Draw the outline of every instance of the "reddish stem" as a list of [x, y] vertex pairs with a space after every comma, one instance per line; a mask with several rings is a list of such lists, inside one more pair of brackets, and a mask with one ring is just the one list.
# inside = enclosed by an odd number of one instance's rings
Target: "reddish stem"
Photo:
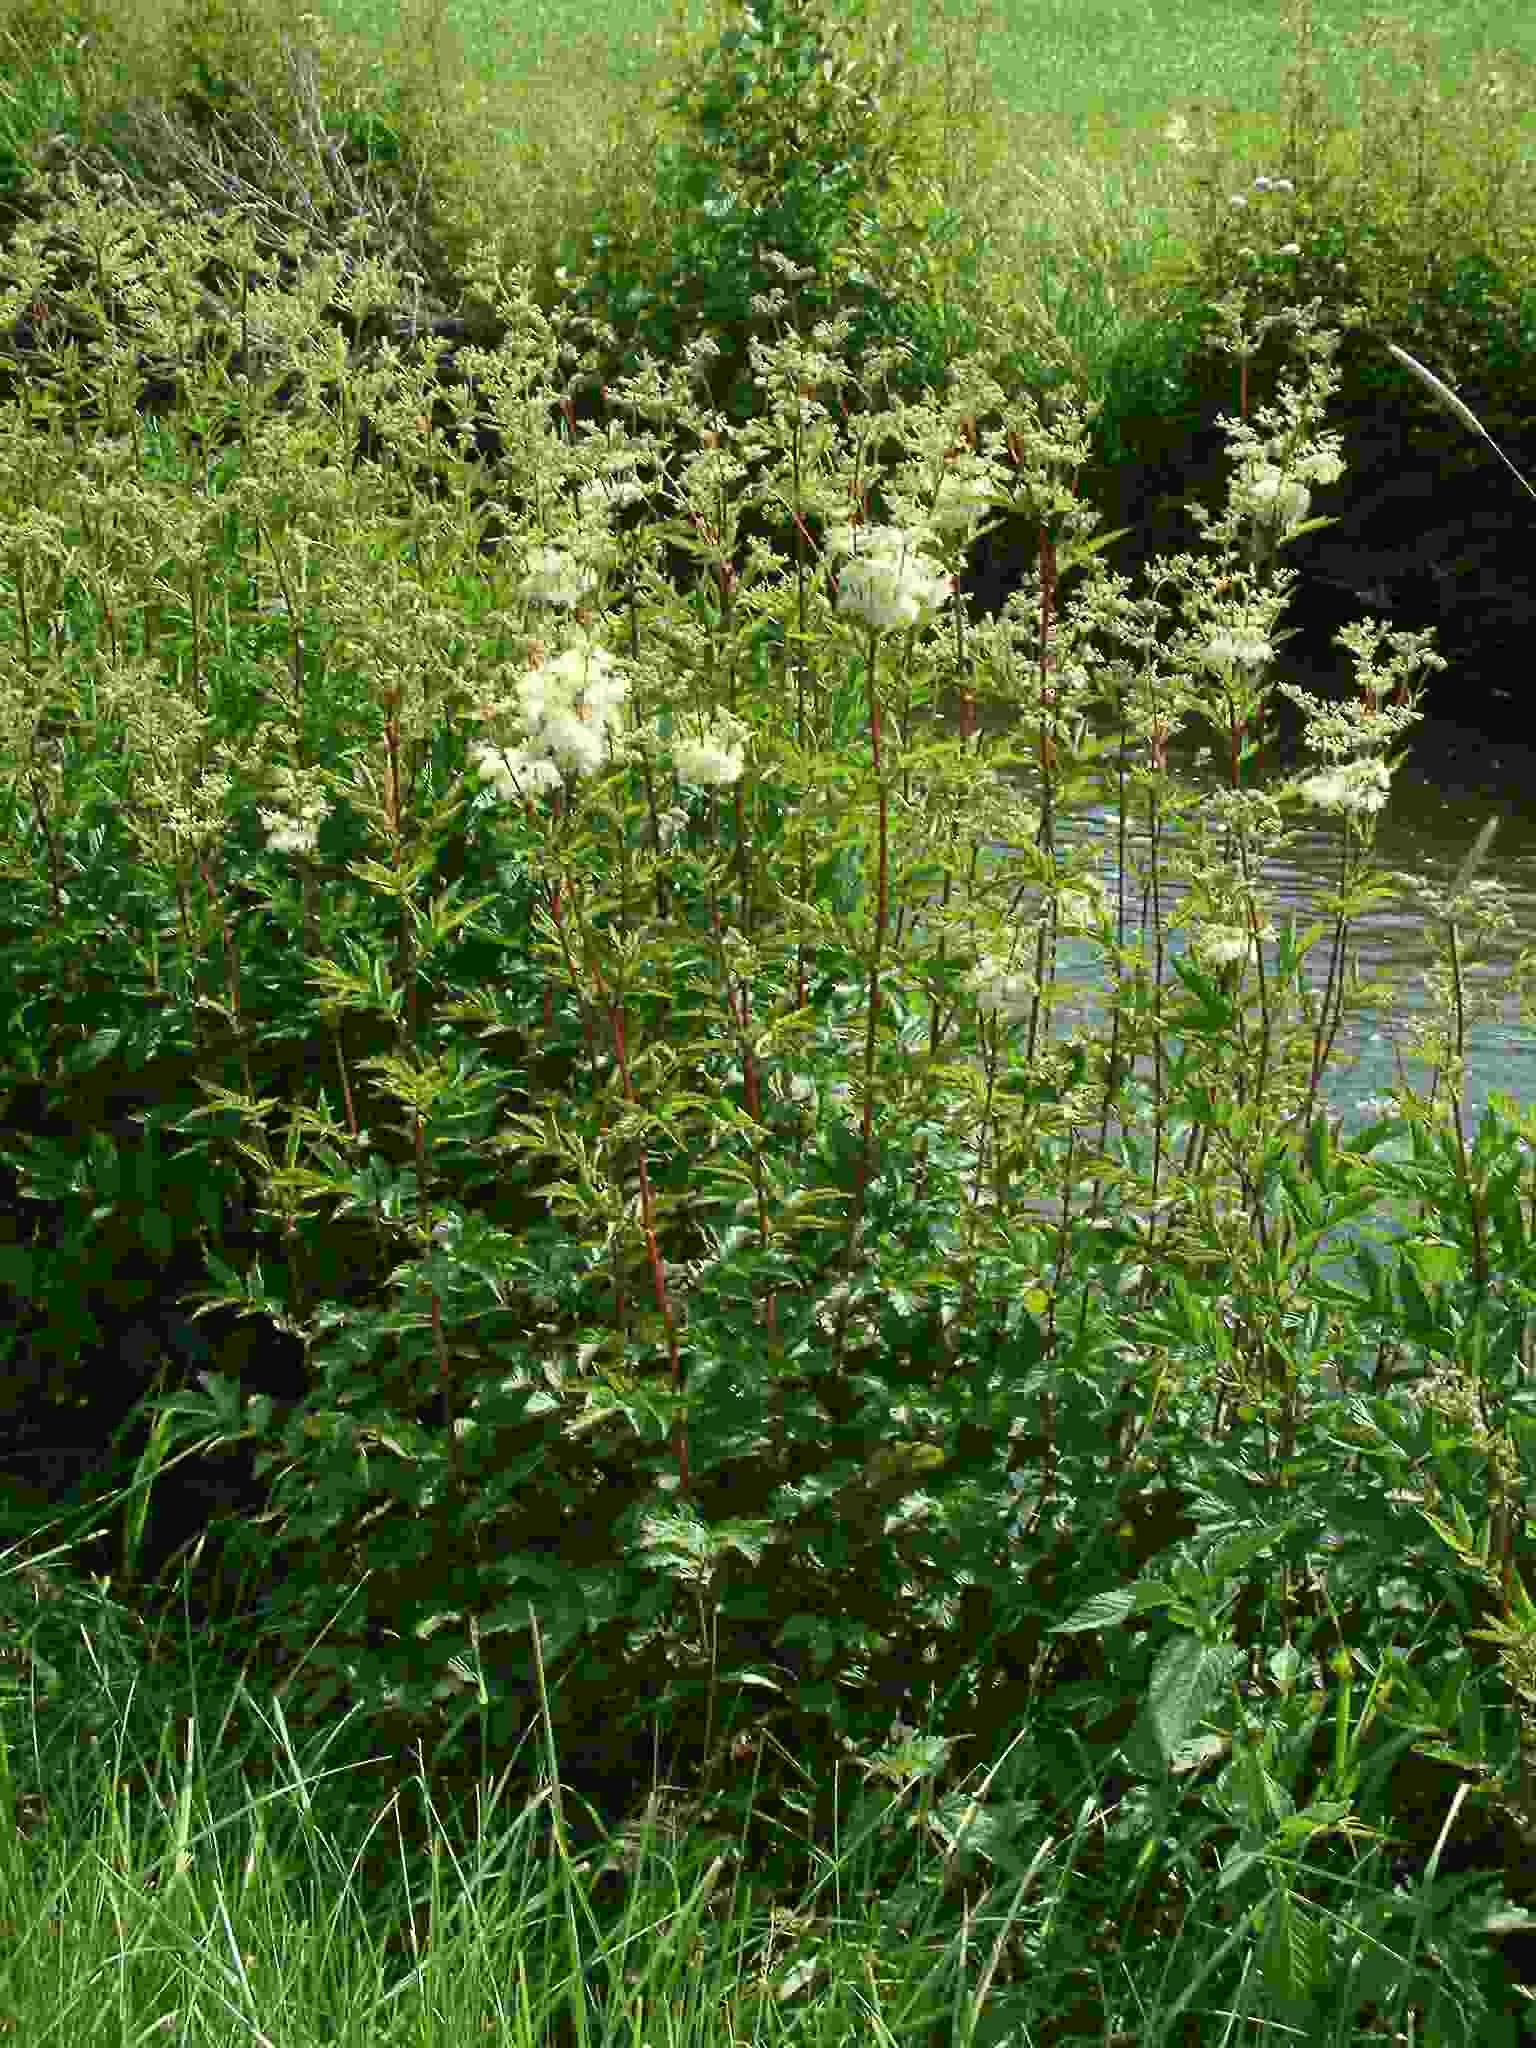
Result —
[[[654, 1203], [643, 1144], [639, 1156], [643, 1227], [659, 1311], [666, 1327], [674, 1390], [682, 1394], [683, 1378], [675, 1324], [655, 1231]], [[627, 1064], [624, 1019], [621, 1004], [609, 1003], [610, 1024], [625, 1097], [632, 1105], [636, 1100]], [[686, 1495], [690, 1490], [688, 1446], [683, 1417], [679, 1414], [673, 1423], [673, 1448], [678, 1461], [680, 1490]]]

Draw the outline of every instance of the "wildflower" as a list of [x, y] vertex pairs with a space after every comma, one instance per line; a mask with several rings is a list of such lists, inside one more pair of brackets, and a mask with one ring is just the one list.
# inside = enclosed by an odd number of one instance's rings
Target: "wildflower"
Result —
[[1336, 481], [1343, 475], [1345, 466], [1337, 451], [1337, 435], [1329, 437], [1329, 445], [1320, 447], [1298, 457], [1293, 464], [1295, 475], [1305, 482], [1325, 485]]
[[549, 604], [570, 608], [595, 587], [598, 580], [595, 571], [579, 566], [565, 550], [543, 546], [532, 551], [523, 585], [526, 594]]
[[315, 827], [302, 821], [290, 819], [284, 814], [262, 809], [259, 814], [263, 825], [267, 832], [267, 846], [272, 851], [312, 853], [316, 848], [318, 835]]
[[290, 767], [281, 767], [275, 772], [281, 794], [282, 808], [258, 808], [258, 814], [266, 835], [269, 850], [288, 853], [312, 853], [317, 845], [318, 828], [333, 806], [318, 792], [305, 793], [298, 775]]
[[598, 772], [607, 757], [607, 728], [587, 705], [573, 705], [550, 712], [542, 721], [537, 735], [547, 752], [560, 767], [579, 776], [590, 776]]
[[745, 726], [722, 712], [707, 725], [699, 737], [681, 737], [673, 747], [675, 769], [680, 781], [706, 787], [728, 786], [739, 780], [745, 764]]
[[1223, 630], [1213, 635], [1203, 650], [1203, 658], [1210, 666], [1219, 668], [1233, 662], [1256, 666], [1272, 659], [1274, 650], [1271, 643], [1262, 636], [1249, 632]]
[[569, 765], [586, 774], [602, 762], [610, 734], [618, 727], [629, 683], [602, 647], [587, 641], [524, 673], [517, 683], [517, 694], [531, 745], [558, 756], [569, 755]]
[[1001, 1014], [1007, 1022], [1026, 1015], [1035, 994], [1034, 983], [1029, 976], [1008, 971], [1007, 964], [989, 953], [980, 959], [967, 979], [979, 1008]]
[[471, 761], [482, 779], [494, 785], [499, 796], [508, 801], [529, 800], [562, 785], [562, 776], [554, 761], [546, 756], [535, 756], [522, 748], [499, 749], [487, 743], [476, 742], [469, 749]]
[[664, 853], [668, 851], [688, 828], [689, 815], [686, 809], [679, 805], [657, 814], [654, 841]]
[[953, 590], [953, 579], [935, 562], [912, 548], [909, 536], [898, 529], [837, 527], [828, 533], [828, 545], [835, 551], [848, 551], [850, 536], [857, 534], [858, 552], [838, 579], [838, 606], [875, 626], [886, 629], [915, 626], [945, 602]]
[[1373, 756], [1335, 765], [1314, 775], [1299, 785], [1299, 792], [1306, 801], [1321, 809], [1343, 813], [1364, 813], [1372, 816], [1384, 808], [1390, 788], [1390, 773], [1385, 762]]
[[[1223, 967], [1244, 962], [1253, 948], [1253, 935], [1246, 926], [1211, 923], [1198, 927], [1193, 936], [1193, 948], [1201, 963], [1208, 968]], [[1275, 938], [1274, 926], [1265, 926], [1258, 935], [1263, 940]]]
[[1238, 491], [1252, 517], [1288, 529], [1305, 519], [1310, 503], [1310, 493], [1304, 484], [1293, 477], [1287, 477], [1272, 463], [1258, 462], [1251, 465]]
[[[629, 688], [627, 679], [601, 645], [583, 639], [551, 660], [540, 659], [516, 679], [515, 702], [525, 728], [522, 745], [506, 750], [481, 742], [470, 749], [479, 773], [508, 798], [524, 799], [560, 785], [563, 772], [585, 777], [597, 772], [613, 752]], [[509, 700], [499, 699], [491, 709], [500, 709]]]

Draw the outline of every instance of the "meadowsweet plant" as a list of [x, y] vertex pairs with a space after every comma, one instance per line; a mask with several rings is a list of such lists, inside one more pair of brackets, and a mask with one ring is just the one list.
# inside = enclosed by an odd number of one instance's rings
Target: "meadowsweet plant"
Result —
[[[892, 1908], [911, 1924], [964, 1858], [1020, 1910], [1058, 1846], [1074, 1868], [1107, 1755], [1124, 1781], [1096, 1848], [1106, 1892], [1185, 1961], [1184, 1927], [1217, 1897], [1287, 2023], [1422, 1986], [1410, 1960], [1388, 1982], [1330, 1929], [1327, 1887], [1393, 1828], [1392, 1748], [1500, 1708], [1461, 1655], [1492, 1619], [1514, 1691], [1528, 1684], [1517, 1536], [1524, 1219], [1512, 1142], [1452, 1154], [1401, 1106], [1346, 1143], [1320, 1093], [1357, 986], [1350, 926], [1383, 889], [1372, 838], [1432, 648], [1363, 621], [1349, 696], [1304, 710], [1305, 772], [1277, 778], [1264, 757], [1294, 541], [1343, 467], [1325, 421], [1338, 337], [1313, 301], [1270, 328], [1300, 367], [1251, 418], [1245, 372], [1259, 341], [1240, 289], [1213, 310], [1237, 369], [1227, 506], [1133, 595], [1078, 489], [1094, 407], [1002, 387], [977, 355], [907, 404], [899, 345], [848, 360], [852, 313], [747, 347], [758, 404], [734, 423], [700, 396], [708, 337], [605, 386], [598, 432], [573, 433], [569, 397], [611, 338], [479, 249], [470, 281], [511, 329], [500, 349], [465, 352], [518, 479], [497, 561], [483, 569], [467, 492], [410, 513], [350, 462], [358, 405], [386, 420], [408, 465], [431, 457], [431, 362], [342, 365], [320, 308], [394, 303], [392, 266], [324, 258], [283, 287], [252, 242], [217, 242], [298, 367], [308, 403], [267, 419], [216, 371], [191, 377], [190, 416], [249, 430], [217, 464], [111, 432], [78, 457], [63, 424], [0, 435], [0, 485], [16, 509], [5, 566], [6, 859], [33, 930], [80, 956], [68, 992], [133, 1047], [173, 1040], [193, 1078], [147, 1111], [146, 1140], [7, 1150], [19, 1182], [64, 1204], [75, 1253], [166, 1147], [197, 1162], [214, 1210], [189, 1304], [257, 1317], [301, 1346], [304, 1388], [287, 1400], [216, 1370], [158, 1397], [142, 1481], [196, 1445], [244, 1446], [268, 1487], [263, 1519], [223, 1530], [229, 1560], [261, 1585], [260, 1637], [287, 1653], [284, 1712], [489, 1775], [534, 1719], [623, 1773], [647, 1731], [686, 1757], [705, 1817], [743, 1825], [772, 1756], [777, 1812], [837, 1802], [845, 1759], [871, 1779], [857, 1824], [872, 1835], [881, 1776], [921, 1790]], [[64, 222], [99, 274], [63, 279], [56, 220], [15, 233], [0, 325], [41, 294], [74, 299], [106, 339], [52, 367], [131, 381], [99, 287], [106, 273], [159, 344], [217, 238], [185, 205], [135, 213], [75, 189]], [[1417, 1667], [1373, 1609], [1369, 1705], [1332, 1610], [1392, 1577], [1434, 1596], [1426, 1533], [1439, 1525], [1502, 1590]], [[1359, 1289], [1324, 1281], [1320, 1262], [1343, 1225], [1413, 1189], [1472, 1231], [1471, 1277], [1361, 1257]], [[1338, 830], [1340, 885], [1307, 931], [1282, 919], [1266, 876], [1299, 816]], [[966, 548], [1006, 513], [1034, 534], [1030, 580], [983, 626], [957, 598]], [[50, 1088], [95, 1055], [21, 982], [7, 1021]], [[644, 465], [661, 473], [659, 526], [704, 572], [685, 598], [660, 575], [657, 535], [614, 531]], [[1446, 1361], [1469, 1332], [1469, 1372], [1422, 1427], [1386, 1398], [1395, 1372]], [[1116, 810], [1113, 881], [1072, 829], [1085, 805]], [[1092, 957], [1104, 1014], [1085, 1023], [1064, 985], [1068, 949]], [[1190, 1855], [1166, 1853], [1191, 1774], [1207, 1771]], [[1235, 1994], [1224, 1947], [1176, 2001]], [[1500, 1797], [1519, 1784], [1520, 1726], [1499, 1726]], [[259, 1219], [256, 1252], [223, 1227], [237, 1196]], [[1469, 914], [1460, 884], [1428, 909], [1454, 935]], [[987, 1785], [968, 1800], [936, 1776], [985, 1762]], [[1418, 1146], [1411, 1177], [1375, 1157], [1389, 1136]], [[1381, 1484], [1340, 1485], [1344, 1457], [1369, 1461]], [[83, 564], [77, 590], [57, 570], [61, 532]], [[748, 510], [782, 538], [738, 548]]]
[[[704, 1068], [722, 1021], [738, 1038], [747, 990], [731, 974], [686, 1010], [686, 1033], [658, 1032], [658, 1002], [697, 977], [686, 956], [697, 943], [693, 918], [672, 929], [638, 907], [655, 899], [664, 860], [669, 900], [698, 895], [678, 863], [685, 843], [645, 846], [616, 777], [627, 765], [619, 740], [621, 717], [648, 731], [663, 712], [653, 675], [630, 678], [620, 660], [582, 635], [560, 652], [531, 662], [512, 684], [520, 731], [509, 748], [478, 742], [471, 761], [494, 795], [520, 800], [536, 828], [546, 818], [554, 831], [535, 863], [545, 871], [548, 909], [536, 914], [530, 938], [546, 960], [556, 1008], [572, 1003], [599, 1069], [610, 1061], [620, 1112], [578, 1133], [545, 1116], [518, 1118], [503, 1138], [563, 1163], [565, 1175], [554, 1183], [555, 1202], [582, 1230], [598, 1222], [613, 1277], [618, 1325], [640, 1334], [650, 1323], [634, 1324], [632, 1261], [625, 1242], [633, 1228], [656, 1330], [670, 1361], [671, 1397], [652, 1390], [656, 1411], [670, 1415], [684, 1497], [696, 1428], [679, 1405], [684, 1386], [678, 1285], [662, 1253], [659, 1225], [666, 1199], [674, 1209], [686, 1199], [675, 1172], [680, 1158], [714, 1151], [709, 1129], [732, 1099], [665, 1087], [665, 1076]], [[820, 813], [821, 842], [869, 834], [863, 893], [843, 916], [832, 918], [792, 870], [793, 898], [773, 874], [773, 845], [750, 846], [742, 782], [732, 777], [731, 859], [718, 878], [705, 878], [702, 912], [721, 941], [732, 928], [752, 939], [762, 897], [778, 894], [773, 920], [759, 942], [794, 951], [796, 994], [807, 974], [835, 977], [827, 1001], [850, 1040], [844, 1066], [854, 1126], [846, 1213], [833, 1234], [831, 1273], [844, 1286], [830, 1366], [835, 1384], [853, 1334], [861, 1250], [891, 1140], [876, 1124], [881, 1094], [890, 1089], [898, 1105], [915, 1098], [916, 1078], [903, 1075], [889, 1026], [913, 1000], [906, 957], [917, 945], [895, 939], [895, 920], [913, 885], [902, 826], [892, 815], [900, 776], [906, 805], [918, 748], [942, 770], [945, 743], [923, 735], [919, 712], [934, 690], [933, 655], [922, 656], [922, 636], [952, 592], [953, 572], [911, 532], [844, 526], [827, 534], [826, 562], [836, 578], [823, 602], [827, 628], [843, 638], [867, 702], [868, 758], [838, 762], [829, 777], [819, 759], [793, 793], [799, 809]], [[403, 668], [380, 690], [382, 764], [370, 766], [366, 744], [349, 778], [336, 765], [328, 777], [383, 835], [385, 859], [363, 870], [398, 908], [399, 931], [392, 962], [407, 982], [408, 1011], [426, 954], [482, 908], [439, 899], [424, 924], [411, 910], [412, 880], [422, 872], [401, 790], [407, 764], [421, 759], [427, 696]], [[1072, 749], [1084, 742], [1090, 671], [1076, 656], [1075, 619], [1053, 620], [1048, 585], [1039, 611], [1019, 622], [1026, 645], [1037, 628], [1059, 645], [1002, 680], [1036, 734], [1043, 825], [1054, 813]], [[938, 504], [943, 494], [942, 450], [956, 445], [956, 425], [1002, 395], [994, 391], [967, 392], [949, 419], [928, 408], [916, 459], [892, 484], [893, 505]], [[996, 913], [969, 887], [924, 915], [923, 951], [941, 936], [965, 959], [1001, 935]], [[408, 1039], [389, 1082], [407, 1091], [419, 1202], [433, 1183], [426, 1136], [450, 1077], [430, 1066], [410, 1072]], [[700, 733], [760, 732], [758, 772], [774, 770], [773, 750], [789, 738], [767, 711], [761, 685], [749, 692], [738, 679]], [[1237, 673], [1255, 665], [1248, 645], [1232, 638], [1203, 636], [1204, 662], [1221, 677], [1226, 735], [1233, 764], [1253, 705], [1237, 689]], [[525, 551], [527, 597], [556, 613], [591, 591], [550, 543], [539, 541]], [[743, 1044], [742, 1098], [731, 1126], [747, 1133], [758, 1119], [750, 1105], [773, 1040], [804, 1008], [781, 1013], [769, 989], [750, 991], [768, 1045]], [[974, 863], [977, 842], [959, 831], [960, 783], [935, 777], [924, 829], [929, 842], [949, 840]], [[1036, 1116], [1014, 1129], [1013, 1105], [995, 1104], [984, 1122], [987, 1145], [1022, 1162], [1034, 1156]], [[1048, 953], [1036, 951], [1037, 997], [1030, 1021], [1029, 1053], [1046, 1056], [1052, 1040]], [[727, 665], [737, 596], [726, 579], [718, 617], [699, 649], [712, 673]], [[785, 366], [795, 394], [784, 455], [796, 454], [797, 432], [815, 405], [798, 396], [817, 369], [802, 352]], [[1270, 480], [1250, 462], [1232, 529], [1246, 508], [1266, 534], [1273, 523], [1273, 492], [1252, 490]], [[275, 1172], [271, 1187], [286, 1205], [319, 1192], [313, 1170], [290, 1165]], [[336, 961], [311, 964], [333, 994], [356, 1002], [370, 983]], [[1048, 890], [1043, 937], [1055, 927], [1059, 886], [1047, 824], [1038, 871]], [[995, 452], [1036, 447], [1050, 453], [1037, 424], [1023, 419], [996, 438]], [[179, 788], [141, 778], [139, 801], [181, 815]], [[765, 1190], [755, 1188], [760, 1252], [774, 1269], [775, 1236]], [[817, 588], [801, 583], [795, 593], [794, 626], [803, 636], [815, 615]], [[1051, 490], [1044, 467], [1014, 485], [1046, 509]], [[803, 523], [817, 512], [819, 485], [807, 479], [790, 510]], [[428, 1284], [440, 1370], [446, 1358], [441, 1289]], [[947, 507], [927, 546], [952, 549], [958, 532]], [[983, 1225], [972, 1210], [961, 1256], [975, 1258]], [[963, 1151], [978, 1140], [962, 1114], [947, 1135]], [[617, 863], [613, 885], [596, 885], [599, 856], [610, 848]], [[816, 1308], [815, 1288], [790, 1267], [807, 1310]], [[755, 1320], [767, 1296], [750, 1286], [744, 1305]], [[707, 1379], [707, 1359], [689, 1374], [695, 1398]], [[835, 1169], [830, 1184], [803, 1190], [825, 1201], [839, 1184]], [[722, 462], [711, 449], [694, 466], [706, 475]], [[816, 742], [813, 721], [805, 739], [795, 735], [801, 758]], [[228, 1013], [238, 1016], [239, 983], [230, 981]], [[237, 506], [250, 489], [243, 477], [229, 487]], [[1252, 635], [1250, 602], [1240, 616], [1224, 611]], [[427, 1212], [400, 1219], [411, 1230], [427, 1226]], [[699, 766], [683, 737], [681, 768]], [[758, 870], [747, 894], [744, 855]], [[771, 1297], [782, 1312], [785, 1289], [775, 1283]], [[776, 1202], [797, 1197], [786, 1185], [774, 1191]], [[215, 784], [206, 802], [227, 795], [227, 785]], [[767, 434], [747, 451], [772, 450]], [[145, 841], [157, 857], [166, 841]]]

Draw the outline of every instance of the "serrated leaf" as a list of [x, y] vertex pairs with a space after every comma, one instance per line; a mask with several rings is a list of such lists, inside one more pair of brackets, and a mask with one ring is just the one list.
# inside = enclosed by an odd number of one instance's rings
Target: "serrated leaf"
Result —
[[1048, 1634], [1063, 1634], [1086, 1632], [1118, 1625], [1137, 1609], [1137, 1588], [1131, 1587], [1105, 1592], [1094, 1596], [1065, 1621], [1050, 1628]]
[[1166, 1644], [1156, 1660], [1147, 1698], [1147, 1713], [1165, 1760], [1171, 1762], [1176, 1752], [1193, 1734], [1213, 1697], [1224, 1685], [1240, 1652], [1232, 1645], [1209, 1645], [1192, 1635], [1182, 1635]]

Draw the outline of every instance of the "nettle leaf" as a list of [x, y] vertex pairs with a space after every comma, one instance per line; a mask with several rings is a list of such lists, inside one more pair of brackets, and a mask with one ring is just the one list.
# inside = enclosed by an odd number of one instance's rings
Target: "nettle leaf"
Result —
[[1145, 1716], [1165, 1762], [1170, 1764], [1179, 1750], [1195, 1733], [1210, 1704], [1227, 1685], [1241, 1660], [1241, 1651], [1233, 1644], [1208, 1644], [1196, 1636], [1180, 1634], [1171, 1639], [1158, 1654], [1145, 1704]]

